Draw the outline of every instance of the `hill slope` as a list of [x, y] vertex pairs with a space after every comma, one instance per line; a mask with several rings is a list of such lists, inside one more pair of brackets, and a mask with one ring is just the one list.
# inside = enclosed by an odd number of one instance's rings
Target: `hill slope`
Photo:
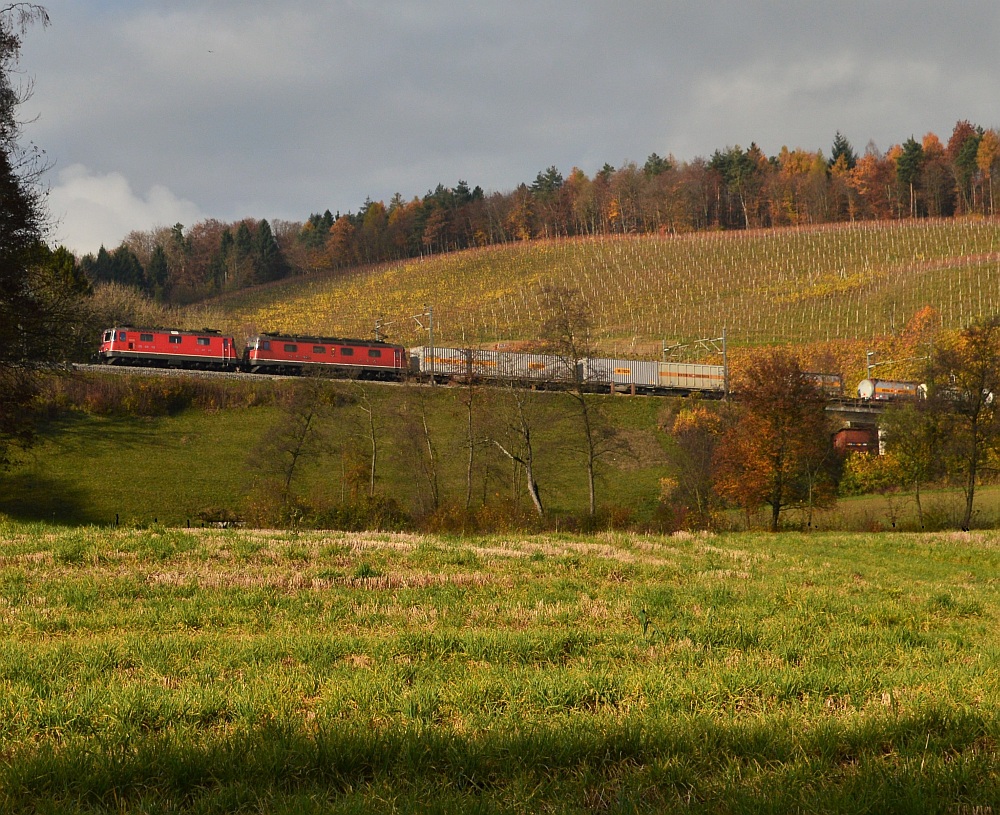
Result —
[[945, 327], [957, 327], [1000, 309], [1000, 220], [891, 222], [733, 233], [554, 240], [502, 246], [294, 280], [227, 296], [217, 301], [233, 329], [293, 331], [371, 337], [376, 319], [382, 319], [389, 338], [411, 346], [425, 341], [426, 335], [411, 317], [433, 305], [436, 344], [485, 343], [534, 339], [540, 315], [538, 289], [546, 280], [580, 287], [594, 310], [599, 345], [608, 353], [657, 355], [661, 342], [719, 335], [725, 327], [733, 345], [868, 338], [897, 332], [920, 307], [930, 304], [941, 313]]

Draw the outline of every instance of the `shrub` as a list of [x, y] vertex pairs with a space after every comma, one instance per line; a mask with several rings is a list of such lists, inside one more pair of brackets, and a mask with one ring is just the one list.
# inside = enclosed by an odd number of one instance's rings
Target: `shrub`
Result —
[[307, 517], [307, 523], [319, 529], [336, 529], [350, 531], [361, 531], [374, 529], [388, 531], [401, 531], [412, 528], [414, 522], [402, 509], [395, 499], [376, 496], [370, 498], [366, 497], [346, 504], [317, 511]]
[[211, 411], [276, 404], [284, 391], [269, 381], [238, 381], [180, 376], [148, 377], [110, 373], [66, 376], [53, 375], [46, 378], [38, 401], [41, 410], [51, 417], [72, 410], [80, 410], [94, 415], [143, 417], [172, 415], [191, 406]]
[[842, 496], [848, 496], [870, 494], [881, 494], [898, 487], [904, 479], [898, 459], [893, 454], [879, 455], [868, 453], [853, 452], [847, 456], [839, 489]]

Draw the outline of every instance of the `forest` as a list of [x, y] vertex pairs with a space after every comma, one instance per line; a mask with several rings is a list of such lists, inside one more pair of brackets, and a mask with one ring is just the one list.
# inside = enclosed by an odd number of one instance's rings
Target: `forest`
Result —
[[946, 142], [930, 131], [919, 141], [912, 136], [883, 153], [871, 142], [860, 155], [842, 133], [836, 133], [829, 152], [782, 148], [777, 156], [767, 156], [757, 145], [728, 147], [686, 162], [652, 153], [643, 164], [605, 165], [591, 177], [575, 166], [565, 175], [553, 165], [508, 192], [488, 192], [461, 179], [453, 188], [443, 185], [407, 201], [397, 192], [388, 203], [367, 199], [356, 213], [313, 213], [301, 222], [249, 218], [230, 224], [212, 218], [186, 227], [182, 224], [130, 233], [117, 248], [81, 258], [80, 269], [92, 283], [117, 282], [136, 287], [163, 303], [187, 304], [230, 291], [299, 274], [321, 272], [516, 241], [590, 235], [633, 234], [679, 234], [710, 230], [737, 230], [832, 223], [995, 214], [995, 189], [1000, 163], [1000, 131], [959, 120]]

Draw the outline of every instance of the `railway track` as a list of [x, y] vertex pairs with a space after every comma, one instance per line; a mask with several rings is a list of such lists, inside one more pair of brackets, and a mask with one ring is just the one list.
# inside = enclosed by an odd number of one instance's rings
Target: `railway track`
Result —
[[265, 374], [257, 374], [242, 372], [228, 372], [166, 367], [154, 367], [74, 363], [71, 365], [72, 371], [84, 373], [103, 373], [121, 375], [135, 375], [165, 377], [173, 377], [259, 381], [278, 379], [285, 380], [296, 380], [302, 377]]

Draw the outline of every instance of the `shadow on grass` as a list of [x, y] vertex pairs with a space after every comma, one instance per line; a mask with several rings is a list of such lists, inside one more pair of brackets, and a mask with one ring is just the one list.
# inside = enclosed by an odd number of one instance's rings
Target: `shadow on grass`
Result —
[[736, 812], [817, 811], [939, 812], [958, 805], [978, 806], [1000, 793], [992, 750], [995, 726], [987, 717], [940, 707], [903, 717], [819, 721], [801, 730], [780, 719], [732, 722], [700, 715], [660, 722], [544, 724], [470, 734], [414, 723], [395, 729], [343, 726], [326, 729], [274, 723], [240, 733], [147, 731], [127, 729], [95, 740], [83, 738], [7, 750], [8, 761], [0, 767], [0, 805], [5, 813], [36, 812], [43, 801], [50, 811], [146, 811], [214, 813], [236, 811], [540, 811], [721, 811]]
[[59, 479], [40, 475], [36, 472], [16, 471], [0, 475], [0, 512], [18, 521], [45, 521], [71, 525], [108, 524], [115, 519], [103, 516], [97, 508], [93, 506], [85, 492]]
[[[77, 412], [69, 412], [44, 422], [38, 429], [36, 443], [19, 456], [20, 462], [8, 471], [0, 473], [0, 512], [20, 521], [46, 521], [71, 525], [110, 524], [116, 520], [107, 500], [95, 502], [96, 490], [106, 499], [108, 487], [97, 467], [115, 467], [112, 489], [128, 489], [127, 479], [123, 488], [122, 467], [142, 471], [141, 451], [161, 449], [184, 433], [166, 433], [157, 419], [108, 417], [97, 417]], [[123, 501], [122, 513], [127, 511], [127, 501]]]

